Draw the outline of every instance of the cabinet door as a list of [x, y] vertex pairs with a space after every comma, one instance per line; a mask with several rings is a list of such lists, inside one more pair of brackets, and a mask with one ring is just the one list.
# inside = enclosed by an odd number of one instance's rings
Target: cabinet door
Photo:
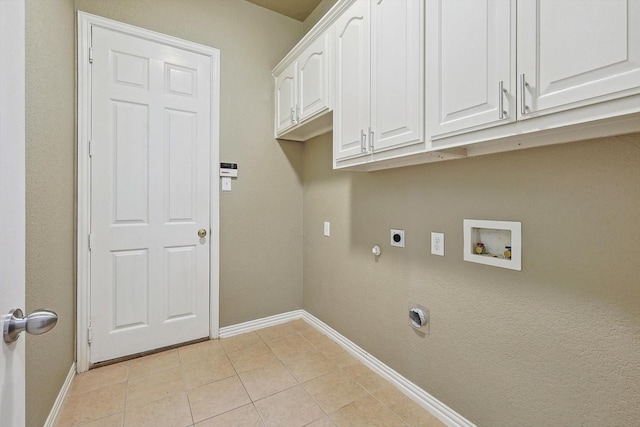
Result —
[[525, 118], [582, 106], [605, 100], [640, 92], [640, 0], [585, 1], [581, 0], [521, 0], [518, 5], [518, 77], [524, 76], [525, 83], [523, 112], [518, 108], [520, 115]]
[[329, 108], [329, 64], [330, 34], [326, 33], [320, 37], [299, 56], [298, 61], [298, 100], [297, 109], [298, 121], [301, 122], [310, 117]]
[[275, 121], [276, 137], [296, 124], [295, 108], [296, 86], [297, 62], [295, 62], [290, 65], [279, 75], [275, 79], [275, 112], [276, 110]]
[[337, 160], [366, 155], [370, 152], [366, 140], [370, 123], [370, 25], [369, 6], [370, 2], [361, 0], [354, 3], [335, 23], [335, 53], [336, 63], [335, 84], [334, 127], [333, 133], [334, 143], [334, 158]]
[[369, 140], [374, 152], [382, 151], [398, 147], [424, 142], [424, 0], [379, 0], [372, 3], [371, 18], [371, 133]]
[[479, 129], [515, 120], [515, 10], [515, 0], [429, 0], [427, 13], [428, 43], [427, 51], [429, 71], [427, 96], [428, 102], [429, 132], [432, 138], [459, 133], [474, 128]]

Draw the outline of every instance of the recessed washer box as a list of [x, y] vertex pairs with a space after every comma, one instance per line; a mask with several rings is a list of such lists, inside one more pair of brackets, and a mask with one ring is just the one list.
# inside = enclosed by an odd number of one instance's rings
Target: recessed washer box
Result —
[[[521, 271], [522, 255], [521, 226], [521, 222], [464, 219], [463, 223], [464, 245], [464, 260], [498, 267]], [[505, 253], [510, 254], [509, 258]]]

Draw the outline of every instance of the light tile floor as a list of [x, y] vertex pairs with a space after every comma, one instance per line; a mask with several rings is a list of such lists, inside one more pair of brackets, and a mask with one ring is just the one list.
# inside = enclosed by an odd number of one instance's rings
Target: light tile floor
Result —
[[57, 422], [56, 427], [80, 426], [87, 427], [134, 427], [295, 426], [413, 426], [440, 427], [444, 424], [352, 356], [329, 338], [302, 320], [295, 321], [224, 339], [203, 342], [96, 369], [75, 377], [69, 391]]

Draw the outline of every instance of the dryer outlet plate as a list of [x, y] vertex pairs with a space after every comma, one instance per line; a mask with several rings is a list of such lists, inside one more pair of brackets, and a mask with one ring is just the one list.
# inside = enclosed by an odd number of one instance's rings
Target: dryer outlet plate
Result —
[[405, 247], [405, 230], [401, 229], [391, 229], [390, 232], [390, 244], [391, 246], [400, 247]]

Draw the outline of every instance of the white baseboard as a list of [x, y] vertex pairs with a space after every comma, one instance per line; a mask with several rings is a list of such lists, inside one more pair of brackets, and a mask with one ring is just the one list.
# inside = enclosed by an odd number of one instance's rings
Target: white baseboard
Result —
[[244, 333], [253, 331], [280, 324], [303, 317], [304, 310], [297, 310], [263, 318], [225, 327], [219, 328], [219, 338], [227, 338]]
[[396, 386], [402, 392], [448, 426], [455, 427], [475, 427], [475, 425], [428, 393], [373, 356], [308, 312], [303, 311], [303, 319], [327, 335], [351, 354], [375, 372]]
[[328, 336], [355, 357], [378, 374], [393, 384], [401, 391], [448, 426], [455, 427], [475, 427], [474, 424], [422, 389], [392, 369], [314, 316], [304, 310], [298, 310], [226, 327], [220, 329], [219, 336], [225, 338], [275, 325], [302, 318], [317, 329]]
[[70, 387], [75, 376], [76, 372], [76, 366], [75, 361], [71, 366], [67, 376], [50, 412], [50, 413], [45, 422], [43, 427], [54, 427], [63, 405], [67, 394]]

